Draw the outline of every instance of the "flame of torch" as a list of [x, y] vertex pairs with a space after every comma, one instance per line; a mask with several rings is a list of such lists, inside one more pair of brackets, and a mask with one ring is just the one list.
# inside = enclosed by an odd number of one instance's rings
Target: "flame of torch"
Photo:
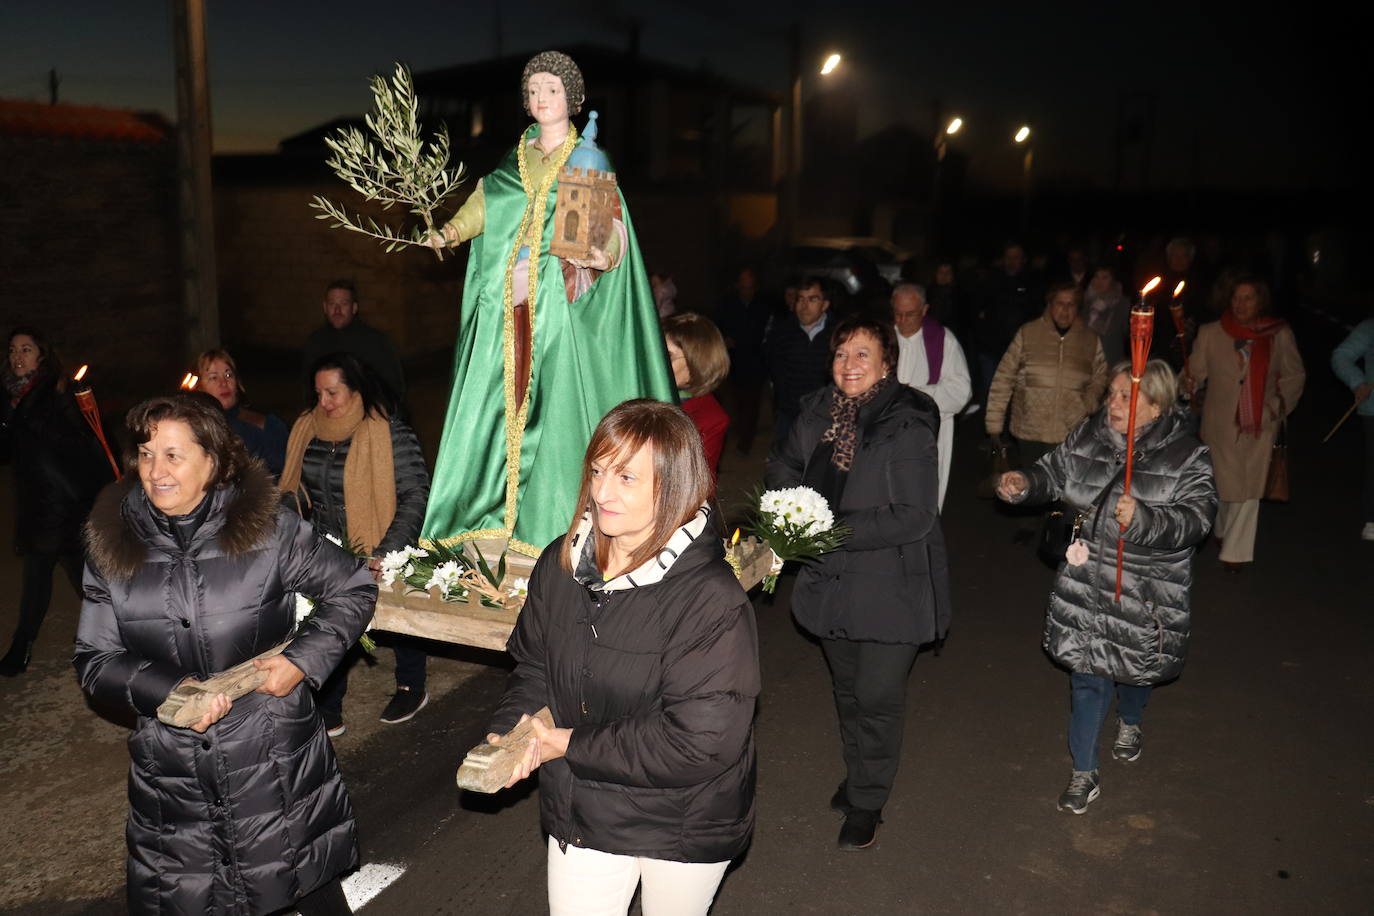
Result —
[[[1135, 437], [1135, 427], [1140, 383], [1144, 373], [1152, 341], [1154, 325], [1154, 308], [1148, 304], [1147, 297], [1162, 281], [1157, 275], [1141, 291], [1139, 303], [1131, 312], [1129, 330], [1131, 351], [1130, 398], [1129, 404], [1125, 467], [1123, 485], [1123, 495], [1129, 495], [1132, 481]], [[1115, 584], [1115, 599], [1120, 603], [1122, 575], [1124, 559], [1124, 537], [1119, 536], [1117, 548], [1117, 568]]]
[[189, 390], [191, 386], [191, 381], [194, 375], [190, 372], [187, 372], [183, 377], [179, 386], [182, 390]]
[[[113, 470], [116, 480], [121, 479], [122, 473], [113, 455], [103, 430], [98, 406], [93, 391], [89, 385], [84, 385], [74, 392], [74, 397], [82, 414], [102, 447]], [[84, 378], [89, 366], [83, 364], [74, 377], [74, 380], [79, 382]]]

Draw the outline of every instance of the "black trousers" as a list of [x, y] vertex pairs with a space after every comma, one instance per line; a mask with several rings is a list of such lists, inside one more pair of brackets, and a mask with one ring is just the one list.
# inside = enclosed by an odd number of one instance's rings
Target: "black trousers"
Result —
[[855, 809], [880, 810], [888, 799], [900, 759], [908, 677], [918, 650], [916, 645], [825, 639], [822, 644], [831, 673], [845, 764], [848, 801]]
[[[317, 706], [322, 716], [341, 717], [350, 669], [363, 654], [363, 650], [354, 645], [339, 665], [321, 686], [316, 696]], [[418, 693], [425, 691], [427, 655], [423, 650], [409, 646], [396, 646], [394, 650], [396, 657], [396, 682], [398, 687], [405, 686]]]
[[80, 552], [67, 552], [58, 554], [40, 553], [30, 553], [24, 556], [23, 576], [18, 623], [15, 633], [15, 641], [34, 642], [37, 638], [51, 601], [54, 569], [60, 564], [79, 597], [82, 593], [82, 582], [84, 559]]

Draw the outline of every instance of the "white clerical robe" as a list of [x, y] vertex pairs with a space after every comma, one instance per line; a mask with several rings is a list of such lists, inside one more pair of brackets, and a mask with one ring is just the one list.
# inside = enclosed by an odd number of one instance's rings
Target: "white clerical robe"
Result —
[[939, 491], [939, 505], [942, 509], [947, 487], [952, 455], [954, 420], [971, 398], [971, 380], [963, 350], [953, 335], [946, 327], [944, 336], [943, 359], [939, 381], [928, 385], [929, 371], [923, 328], [910, 338], [897, 333], [899, 347], [898, 380], [932, 397], [939, 409], [941, 421], [937, 443]]

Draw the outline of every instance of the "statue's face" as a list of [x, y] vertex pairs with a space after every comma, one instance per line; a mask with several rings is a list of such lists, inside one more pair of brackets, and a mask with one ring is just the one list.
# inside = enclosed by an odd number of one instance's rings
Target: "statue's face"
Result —
[[567, 97], [562, 80], [553, 74], [541, 72], [533, 74], [528, 81], [526, 89], [529, 109], [536, 122], [542, 126], [559, 124], [568, 120], [569, 112]]

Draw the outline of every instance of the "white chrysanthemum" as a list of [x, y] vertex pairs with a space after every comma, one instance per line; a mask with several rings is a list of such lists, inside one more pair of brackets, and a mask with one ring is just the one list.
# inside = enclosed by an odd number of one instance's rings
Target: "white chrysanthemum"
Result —
[[519, 577], [512, 581], [508, 594], [512, 596], [523, 597], [527, 596], [528, 590], [528, 583], [529, 581], [527, 577]]
[[415, 572], [413, 559], [428, 557], [428, 552], [420, 548], [408, 546], [401, 549], [389, 552], [381, 559], [382, 586], [389, 587], [398, 579], [405, 579]]
[[338, 546], [343, 547], [343, 542], [337, 537], [329, 533], [324, 533], [324, 538], [330, 542]]
[[458, 585], [458, 581], [464, 572], [463, 568], [455, 561], [448, 561], [436, 567], [430, 579], [426, 584], [426, 588], [438, 588], [441, 596], [445, 596]]
[[833, 513], [825, 499], [813, 489], [806, 487], [797, 487], [788, 489], [768, 491], [763, 494], [760, 501], [760, 510], [772, 518], [775, 524], [793, 526], [808, 534], [819, 534], [833, 528], [835, 523]]
[[298, 628], [303, 621], [307, 619], [314, 610], [314, 605], [313, 601], [300, 593], [295, 593], [295, 623]]

